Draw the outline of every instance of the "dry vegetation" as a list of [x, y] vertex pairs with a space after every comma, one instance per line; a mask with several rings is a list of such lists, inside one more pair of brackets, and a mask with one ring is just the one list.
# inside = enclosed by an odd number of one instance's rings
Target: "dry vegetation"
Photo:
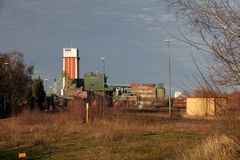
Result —
[[206, 159], [217, 160], [232, 160], [237, 159], [235, 151], [236, 151], [236, 146], [233, 142], [232, 140], [225, 136], [213, 136], [215, 137], [210, 137], [208, 138], [203, 142], [199, 145], [195, 147], [192, 149], [190, 149], [186, 152], [181, 155], [182, 156], [181, 158], [185, 160], [191, 160], [195, 159], [200, 160]]
[[113, 159], [208, 159], [218, 155], [224, 158], [234, 155], [234, 151], [231, 145], [232, 141], [228, 140], [224, 137], [220, 138], [208, 138], [215, 135], [215, 122], [207, 120], [192, 120], [177, 118], [170, 120], [159, 114], [134, 113], [130, 114], [114, 113], [115, 114], [103, 113], [102, 118], [96, 117], [87, 125], [83, 122], [81, 111], [73, 110], [66, 112], [53, 114], [49, 113], [30, 112], [26, 111], [20, 115], [13, 118], [0, 121], [1, 128], [0, 135], [0, 159], [17, 159], [18, 152], [22, 151], [27, 153], [28, 159], [94, 159], [98, 160]]

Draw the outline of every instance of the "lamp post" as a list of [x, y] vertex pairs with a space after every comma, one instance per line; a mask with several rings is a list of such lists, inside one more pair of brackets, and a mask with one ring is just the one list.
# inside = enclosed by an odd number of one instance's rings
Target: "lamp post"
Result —
[[8, 75], [9, 80], [10, 80], [9, 76], [10, 78], [10, 73], [8, 69], [7, 70], [9, 63], [8, 62], [4, 62], [5, 67], [5, 71], [9, 73], [7, 73]]
[[102, 66], [103, 68], [102, 67], [103, 73], [103, 102], [105, 107], [105, 57], [101, 57], [100, 60], [102, 60]]
[[49, 79], [45, 78], [44, 80], [45, 82], [45, 90], [47, 96], [48, 90], [48, 83]]
[[166, 40], [163, 41], [166, 42], [168, 47], [168, 65], [169, 79], [169, 115], [171, 118], [172, 114], [172, 110], [171, 97], [171, 64], [170, 49], [170, 44], [171, 40], [166, 39]]
[[[6, 109], [7, 104], [6, 100], [7, 102], [6, 92], [4, 95], [4, 112], [6, 112]], [[5, 68], [5, 72], [7, 72], [7, 65], [9, 65], [9, 63], [8, 62], [4, 62]], [[8, 77], [9, 79], [9, 75], [8, 73]]]
[[[13, 128], [13, 122], [14, 124], [13, 115], [14, 112], [13, 109], [14, 111], [13, 106], [13, 94], [12, 96], [13, 92], [12, 81], [10, 70], [10, 66], [11, 67], [9, 63], [11, 62], [5, 62], [4, 65], [6, 66], [6, 70], [8, 73], [8, 78], [10, 90], [10, 101], [11, 115], [12, 116], [11, 119], [11, 124], [12, 130]], [[12, 131], [13, 134], [13, 130]]]
[[35, 70], [33, 73], [33, 79], [36, 79], [41, 76], [37, 73], [39, 72]]
[[102, 68], [104, 75], [105, 73], [105, 57], [101, 57], [100, 60], [102, 60], [102, 67], [104, 68]]
[[9, 62], [5, 62], [4, 64], [6, 67], [6, 71], [7, 73], [5, 74], [8, 74], [8, 78], [10, 90], [10, 102], [11, 112], [13, 112], [13, 108], [12, 104], [13, 106], [12, 101], [13, 101], [12, 96], [13, 92], [12, 81], [10, 70], [10, 66]]
[[102, 67], [103, 75], [103, 91], [104, 93], [105, 83], [105, 57], [101, 57], [100, 60], [102, 60], [102, 66], [103, 68]]

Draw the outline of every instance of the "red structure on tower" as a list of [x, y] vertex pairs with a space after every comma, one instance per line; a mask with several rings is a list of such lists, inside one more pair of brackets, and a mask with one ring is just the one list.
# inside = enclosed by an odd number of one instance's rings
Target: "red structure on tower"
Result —
[[[79, 61], [80, 59], [79, 54], [79, 50], [76, 48], [63, 48], [63, 71], [67, 73], [70, 77], [72, 80], [79, 79]], [[65, 85], [65, 77], [63, 80], [63, 89]]]

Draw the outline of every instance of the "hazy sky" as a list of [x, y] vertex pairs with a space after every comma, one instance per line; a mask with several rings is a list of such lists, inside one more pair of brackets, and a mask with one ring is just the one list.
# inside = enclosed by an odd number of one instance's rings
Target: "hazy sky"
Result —
[[[101, 69], [101, 62], [100, 57], [106, 57], [106, 72], [109, 77], [109, 83], [124, 83], [139, 82], [154, 83], [163, 82], [167, 88], [168, 84], [168, 52], [166, 43], [163, 42], [164, 39], [169, 39], [170, 35], [163, 31], [162, 26], [172, 33], [178, 33], [178, 27], [184, 28], [183, 23], [175, 18], [174, 13], [170, 11], [164, 3], [158, 0], [0, 0], [0, 52], [5, 52], [14, 50], [21, 51], [25, 57], [25, 63], [34, 65], [37, 72], [41, 77], [50, 79], [50, 82], [59, 75], [62, 69], [62, 48], [67, 47], [75, 47], [80, 49], [80, 74], [82, 78], [85, 72], [95, 72]], [[181, 89], [182, 85], [186, 78], [184, 74], [188, 74], [192, 72], [194, 66], [190, 55], [193, 51], [186, 45], [176, 40], [172, 39], [171, 46], [173, 89]]]

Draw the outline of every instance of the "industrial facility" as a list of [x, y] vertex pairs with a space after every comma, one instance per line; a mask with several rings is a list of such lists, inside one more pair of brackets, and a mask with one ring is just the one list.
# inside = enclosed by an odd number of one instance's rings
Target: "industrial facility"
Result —
[[[170, 116], [174, 112], [180, 112], [189, 116], [215, 116], [221, 114], [221, 107], [230, 104], [238, 107], [239, 103], [239, 93], [229, 94], [222, 97], [217, 97], [213, 95], [205, 97], [202, 93], [192, 97], [188, 92], [181, 90], [175, 91], [174, 98], [170, 96], [166, 96], [165, 88], [163, 83], [146, 83], [136, 82], [128, 84], [109, 84], [108, 81], [109, 77], [105, 74], [105, 64], [101, 72], [88, 72], [83, 74], [84, 76], [80, 78], [80, 53], [78, 48], [63, 48], [62, 58], [63, 58], [62, 70], [57, 79], [55, 79], [50, 92], [47, 93], [45, 107], [46, 111], [56, 111], [64, 109], [65, 110], [74, 106], [84, 106], [88, 103], [90, 107], [104, 109], [102, 108], [117, 109], [121, 109], [131, 111], [131, 110], [138, 111], [152, 111], [169, 112]], [[4, 113], [7, 105], [3, 95], [0, 95], [0, 112]], [[45, 93], [48, 91], [47, 86], [46, 87]], [[100, 58], [104, 62], [105, 58]]]
[[[63, 99], [72, 100], [75, 98], [79, 98], [85, 101], [94, 101], [93, 96], [100, 96], [104, 101], [104, 105], [109, 107], [120, 108], [134, 108], [139, 109], [157, 107], [163, 106], [167, 106], [165, 95], [165, 89], [163, 83], [155, 84], [150, 83], [146, 84], [142, 83], [133, 83], [130, 85], [109, 85], [107, 81], [108, 79], [104, 68], [102, 72], [95, 73], [91, 72], [85, 73], [83, 78], [79, 78], [80, 72], [80, 59], [79, 50], [76, 48], [63, 48], [63, 69], [59, 76], [55, 81], [51, 92], [52, 96], [59, 97]], [[91, 105], [95, 102], [90, 102]]]
[[[121, 85], [112, 85], [108, 84], [108, 78], [105, 72], [105, 68], [103, 68], [102, 72], [95, 72], [97, 73], [90, 72], [84, 73], [84, 77], [80, 79], [80, 59], [79, 50], [76, 48], [63, 48], [63, 69], [59, 76], [55, 81], [51, 92], [52, 106], [57, 106], [61, 100], [65, 107], [69, 106], [68, 102], [76, 100], [81, 101], [82, 104], [89, 103], [90, 106], [97, 108], [99, 107], [101, 108], [106, 107], [110, 108], [123, 109], [134, 109], [138, 110], [151, 109], [161, 109], [183, 112], [190, 116], [215, 116], [217, 113], [217, 103], [214, 104], [216, 97], [211, 97], [206, 100], [201, 97], [194, 98], [189, 96], [185, 91], [176, 91], [174, 98], [170, 97], [166, 97], [165, 92], [164, 84], [162, 83], [155, 84], [151, 83], [144, 83], [138, 82], [129, 84]], [[169, 106], [170, 100], [171, 102]]]

